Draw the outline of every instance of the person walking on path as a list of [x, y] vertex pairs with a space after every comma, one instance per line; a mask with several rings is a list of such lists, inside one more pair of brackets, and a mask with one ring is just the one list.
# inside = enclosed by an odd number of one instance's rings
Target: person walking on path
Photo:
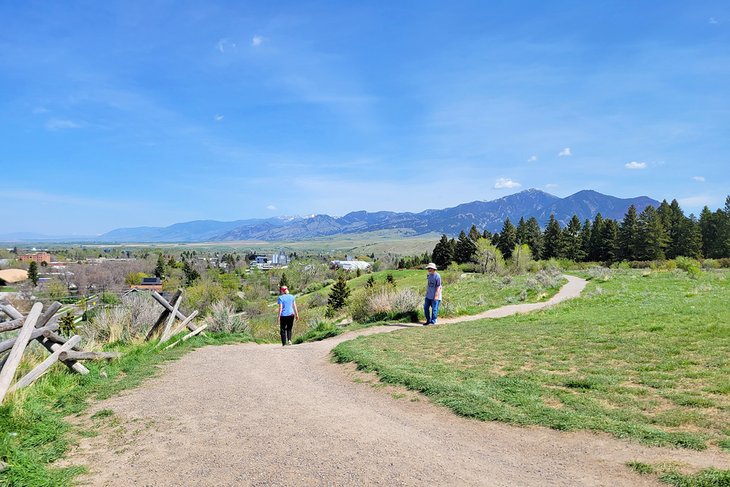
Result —
[[426, 321], [423, 326], [436, 324], [439, 305], [442, 298], [442, 283], [440, 275], [436, 272], [437, 266], [433, 263], [429, 263], [426, 268], [428, 273], [427, 280], [427, 287], [424, 305], [424, 312]]
[[299, 321], [299, 316], [297, 307], [294, 296], [289, 293], [287, 286], [280, 286], [280, 295], [278, 299], [279, 310], [278, 313], [278, 321], [280, 329], [280, 333], [282, 344], [283, 346], [292, 344], [291, 339], [293, 326], [295, 319]]

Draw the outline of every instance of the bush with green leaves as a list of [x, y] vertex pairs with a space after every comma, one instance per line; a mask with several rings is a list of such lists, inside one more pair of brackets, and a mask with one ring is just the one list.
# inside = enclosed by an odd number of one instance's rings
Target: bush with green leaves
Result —
[[677, 267], [682, 270], [686, 272], [690, 278], [695, 279], [699, 278], [701, 274], [701, 270], [700, 263], [696, 260], [691, 258], [679, 256], [675, 260]]

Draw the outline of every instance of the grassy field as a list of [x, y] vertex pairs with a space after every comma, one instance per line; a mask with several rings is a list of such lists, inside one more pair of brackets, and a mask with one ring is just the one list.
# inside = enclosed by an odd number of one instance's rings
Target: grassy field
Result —
[[[479, 274], [450, 273], [453, 271], [441, 271], [444, 284], [443, 299], [439, 312], [440, 317], [471, 315], [507, 304], [523, 302], [534, 302], [550, 299], [566, 281], [559, 278], [550, 279], [550, 282], [541, 284], [533, 275], [523, 275], [503, 277]], [[365, 285], [370, 276], [374, 278], [377, 286], [385, 285], [388, 274], [392, 274], [398, 289], [412, 288], [420, 295], [425, 296], [426, 284], [426, 270], [389, 270], [367, 274], [348, 280], [348, 286], [351, 290], [353, 300], [359, 294], [365, 292]], [[331, 286], [327, 286], [311, 294], [328, 296]], [[312, 295], [301, 296], [301, 302], [306, 303], [313, 299]], [[421, 308], [418, 315], [422, 318], [423, 312]]]
[[80, 430], [70, 425], [64, 418], [84, 411], [91, 400], [99, 400], [112, 396], [122, 390], [135, 387], [144, 379], [157, 374], [161, 363], [179, 358], [192, 349], [209, 344], [237, 343], [251, 340], [250, 336], [242, 335], [209, 334], [207, 338], [198, 336], [172, 349], [163, 351], [154, 348], [156, 342], [122, 347], [123, 357], [109, 363], [89, 362], [85, 365], [92, 371], [86, 376], [67, 373], [64, 367], [57, 366], [32, 386], [10, 395], [0, 407], [0, 460], [8, 464], [8, 468], [0, 472], [0, 486], [55, 487], [73, 484], [73, 478], [83, 471], [83, 467], [57, 468], [52, 466], [52, 462], [61, 458], [70, 445], [81, 436], [97, 434], [92, 430]]
[[669, 445], [698, 449], [716, 446], [730, 451], [730, 272], [705, 273], [695, 281], [682, 272], [619, 271], [606, 281], [590, 283], [583, 297], [534, 314], [423, 329], [411, 329], [359, 338], [339, 345], [334, 351], [337, 361], [356, 361], [361, 368], [376, 371], [383, 381], [401, 384], [424, 393], [459, 414], [475, 418], [521, 424], [535, 424], [563, 430], [585, 429], [608, 432], [618, 437], [631, 438], [650, 445]]

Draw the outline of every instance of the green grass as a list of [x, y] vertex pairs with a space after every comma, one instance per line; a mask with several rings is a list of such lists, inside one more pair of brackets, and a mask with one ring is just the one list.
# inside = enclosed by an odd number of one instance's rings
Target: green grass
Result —
[[[440, 271], [444, 282], [443, 298], [438, 316], [445, 317], [471, 315], [511, 303], [534, 302], [546, 300], [553, 296], [566, 281], [562, 279], [556, 280], [556, 285], [548, 287], [539, 286], [533, 274], [503, 277], [471, 273], [467, 274], [458, 273], [454, 275], [449, 275], [450, 271]], [[377, 286], [385, 285], [387, 275], [392, 273], [398, 289], [412, 288], [425, 297], [426, 281], [426, 270], [386, 270], [353, 278], [347, 281], [352, 292], [351, 299], [355, 299], [357, 294], [366, 292], [365, 284], [371, 275], [374, 278]], [[299, 298], [303, 303], [309, 303], [314, 294], [329, 296], [331, 285]], [[423, 319], [423, 311], [419, 309], [419, 316]]]
[[0, 292], [16, 292], [16, 288], [15, 288], [8, 286], [0, 286]]
[[627, 466], [633, 469], [643, 475], [654, 475], [661, 481], [667, 484], [677, 487], [730, 487], [730, 470], [722, 470], [711, 468], [702, 470], [698, 472], [690, 474], [684, 473], [679, 471], [676, 466], [663, 464], [653, 465], [640, 462], [628, 462]]
[[[30, 387], [10, 396], [0, 407], [0, 460], [8, 464], [8, 468], [0, 473], [0, 486], [58, 486], [69, 485], [77, 475], [84, 471], [83, 467], [56, 468], [52, 466], [52, 462], [62, 457], [70, 445], [80, 436], [89, 436], [95, 433], [74, 428], [63, 418], [83, 412], [91, 401], [105, 399], [123, 390], [137, 386], [145, 379], [158, 373], [160, 364], [177, 359], [193, 349], [205, 345], [251, 341], [247, 335], [223, 335], [210, 334], [206, 337], [198, 336], [169, 350], [162, 351], [154, 348], [155, 343], [117, 348], [124, 353], [123, 358], [108, 363], [92, 362], [86, 363], [91, 373], [85, 376], [67, 372], [65, 367], [58, 366]], [[104, 418], [114, 415], [111, 410], [102, 410], [95, 414], [94, 418]]]
[[687, 278], [685, 273], [659, 272], [648, 274], [628, 271], [616, 273], [610, 281], [590, 283], [583, 297], [544, 311], [519, 316], [422, 329], [410, 329], [360, 338], [340, 344], [333, 350], [336, 361], [354, 361], [361, 368], [377, 372], [383, 381], [401, 384], [425, 394], [459, 414], [484, 420], [495, 420], [524, 425], [535, 424], [562, 430], [594, 429], [651, 445], [669, 445], [702, 450], [711, 444], [726, 449], [730, 443], [730, 345], [730, 272], [704, 273], [698, 281]]

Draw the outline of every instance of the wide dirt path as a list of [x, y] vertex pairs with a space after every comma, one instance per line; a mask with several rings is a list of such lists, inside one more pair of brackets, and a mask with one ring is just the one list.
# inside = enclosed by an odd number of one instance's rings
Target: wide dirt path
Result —
[[[623, 463], [634, 460], [649, 462], [677, 460], [697, 466], [730, 467], [728, 456], [722, 453], [647, 448], [591, 433], [564, 433], [536, 427], [523, 428], [462, 418], [414, 393], [381, 384], [374, 377], [329, 361], [332, 347], [357, 335], [349, 334], [329, 340], [288, 347], [248, 344], [202, 348], [167, 366], [160, 377], [147, 381], [144, 386], [95, 405], [90, 413], [111, 408], [116, 415], [102, 419], [83, 419], [106, 425], [99, 436], [83, 440], [68, 461], [88, 465], [91, 473], [80, 480], [91, 485], [205, 486], [274, 485], [612, 485], [654, 485], [653, 481], [632, 472]], [[574, 278], [553, 302], [579, 292], [584, 284]], [[365, 329], [359, 335], [391, 331], [402, 326]]]

